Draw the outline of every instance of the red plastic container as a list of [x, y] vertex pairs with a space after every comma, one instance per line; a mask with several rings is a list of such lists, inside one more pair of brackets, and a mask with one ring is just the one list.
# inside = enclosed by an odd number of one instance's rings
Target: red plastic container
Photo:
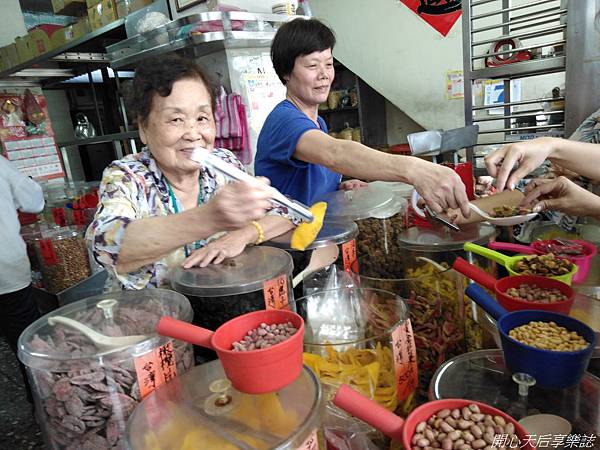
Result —
[[[581, 240], [566, 240], [578, 244], [584, 248], [585, 255], [579, 256], [564, 256], [569, 260], [578, 266], [578, 270], [573, 276], [573, 283], [581, 283], [586, 281], [590, 268], [592, 259], [597, 253], [597, 247], [593, 244], [589, 242]], [[547, 254], [546, 246], [554, 240], [539, 240], [534, 242], [529, 246], [500, 242], [491, 242], [488, 246], [490, 249], [511, 251], [526, 254], [535, 254], [540, 255]]]
[[471, 404], [477, 405], [483, 414], [498, 415], [514, 425], [516, 434], [522, 442], [521, 450], [536, 450], [531, 439], [527, 439], [528, 433], [515, 419], [503, 412], [486, 404], [475, 401], [462, 399], [449, 399], [437, 400], [426, 403], [412, 411], [407, 418], [403, 419], [371, 400], [346, 385], [342, 385], [334, 397], [333, 402], [336, 406], [369, 424], [391, 438], [403, 443], [405, 449], [413, 448], [411, 441], [417, 425], [422, 421], [426, 421], [436, 413], [444, 409], [462, 408]]
[[[495, 291], [496, 299], [500, 305], [509, 311], [526, 310], [541, 310], [562, 313], [568, 315], [573, 304], [575, 295], [575, 291], [568, 285], [558, 280], [541, 276], [528, 275], [512, 276], [502, 278], [497, 280], [486, 272], [478, 267], [469, 263], [462, 258], [458, 257], [453, 264], [453, 268], [488, 289]], [[517, 288], [522, 284], [535, 285], [541, 288], [552, 289], [558, 289], [563, 295], [567, 296], [567, 300], [548, 303], [530, 302], [516, 298], [506, 294], [506, 291], [511, 288]]]
[[[303, 363], [302, 357], [303, 347], [304, 322], [300, 315], [290, 311], [276, 310], [261, 310], [239, 316], [223, 324], [215, 332], [168, 317], [162, 317], [156, 328], [159, 334], [215, 350], [229, 380], [238, 391], [249, 394], [262, 394], [278, 391], [292, 382], [300, 375]], [[267, 348], [245, 352], [235, 352], [231, 350], [233, 342], [239, 341], [244, 338], [249, 330], [259, 327], [261, 323], [277, 324], [291, 322], [298, 331], [288, 339]]]

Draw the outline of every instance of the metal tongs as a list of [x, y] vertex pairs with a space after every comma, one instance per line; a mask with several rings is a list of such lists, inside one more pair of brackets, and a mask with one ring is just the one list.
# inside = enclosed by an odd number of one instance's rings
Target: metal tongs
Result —
[[428, 205], [425, 205], [425, 209], [430, 216], [435, 220], [441, 223], [447, 227], [455, 231], [460, 231], [460, 229], [457, 225], [446, 220], [433, 211]]
[[[232, 165], [215, 156], [204, 148], [197, 148], [192, 152], [191, 159], [207, 168], [210, 168], [221, 174], [231, 180], [247, 182], [256, 182], [255, 178]], [[307, 206], [302, 203], [285, 196], [275, 188], [267, 185], [265, 188], [270, 192], [272, 202], [289, 209], [293, 215], [304, 222], [309, 223], [314, 220], [314, 216]]]

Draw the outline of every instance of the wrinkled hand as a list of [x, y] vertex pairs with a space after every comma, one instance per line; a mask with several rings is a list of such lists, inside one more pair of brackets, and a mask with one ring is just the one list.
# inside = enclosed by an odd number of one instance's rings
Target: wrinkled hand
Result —
[[269, 199], [270, 197], [268, 192], [265, 188], [269, 183], [265, 177], [252, 182], [237, 182], [228, 184], [219, 189], [215, 196], [206, 205], [209, 209], [208, 213], [218, 229], [224, 231], [234, 230], [241, 228], [250, 222], [261, 218], [273, 207]]
[[341, 190], [353, 190], [362, 188], [367, 186], [369, 184], [365, 182], [360, 180], [354, 179], [352, 180], [348, 180], [341, 183], [339, 185], [338, 189]]
[[576, 216], [598, 216], [600, 209], [600, 197], [597, 196], [579, 186], [565, 177], [562, 176], [551, 180], [541, 179], [537, 179], [528, 184], [525, 189], [525, 196], [521, 202], [522, 206], [533, 206], [534, 213], [549, 210], [561, 211], [568, 214]]
[[[537, 168], [549, 157], [553, 150], [553, 143], [552, 138], [539, 138], [533, 140], [513, 143], [505, 145], [485, 157], [485, 162], [488, 173], [492, 176], [496, 178], [496, 186], [498, 191], [501, 192], [506, 188], [512, 190], [520, 180]], [[512, 172], [517, 165], [519, 166]]]
[[465, 217], [471, 216], [464, 184], [456, 172], [449, 168], [444, 166], [417, 159], [418, 163], [416, 163], [412, 171], [409, 181], [429, 206], [433, 210], [437, 213], [441, 213], [449, 209], [455, 209], [459, 208]]
[[205, 267], [212, 263], [219, 264], [228, 258], [232, 258], [243, 252], [248, 242], [246, 236], [242, 233], [238, 231], [233, 231], [212, 242], [200, 249], [193, 251], [191, 255], [183, 262], [183, 267], [187, 269], [193, 267]]

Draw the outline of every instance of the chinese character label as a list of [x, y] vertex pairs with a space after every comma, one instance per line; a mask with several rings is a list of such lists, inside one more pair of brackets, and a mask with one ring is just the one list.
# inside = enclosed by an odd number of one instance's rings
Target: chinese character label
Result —
[[319, 450], [319, 447], [317, 434], [317, 430], [315, 428], [310, 435], [296, 450]]
[[134, 363], [136, 371], [138, 383], [142, 398], [144, 398], [161, 385], [177, 376], [176, 361], [172, 343], [170, 342], [150, 352], [135, 358]]
[[344, 270], [348, 271], [352, 271], [356, 273], [359, 273], [357, 254], [356, 245], [356, 240], [352, 239], [351, 241], [342, 244], [342, 248], [343, 262]]
[[396, 373], [398, 389], [398, 399], [401, 401], [407, 398], [416, 388], [418, 384], [418, 378], [415, 343], [410, 319], [407, 319], [404, 323], [398, 326], [392, 333], [392, 338], [394, 362]]
[[283, 274], [273, 279], [263, 282], [263, 291], [266, 309], [282, 309], [288, 306], [288, 278], [286, 274]]

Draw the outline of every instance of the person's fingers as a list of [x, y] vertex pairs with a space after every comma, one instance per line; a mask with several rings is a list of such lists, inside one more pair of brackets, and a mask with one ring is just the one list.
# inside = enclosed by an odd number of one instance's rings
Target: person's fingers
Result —
[[205, 252], [206, 252], [206, 248], [193, 252], [190, 256], [185, 259], [182, 265], [185, 269], [188, 269], [195, 266], [203, 257]]
[[534, 203], [537, 205], [539, 203], [538, 198], [548, 195], [556, 191], [559, 186], [560, 180], [548, 180], [550, 181], [535, 180], [534, 183], [536, 183], [535, 187], [528, 192], [525, 196], [521, 202], [521, 205], [530, 205]]
[[208, 250], [204, 256], [198, 263], [198, 267], [205, 267], [209, 265], [215, 258], [219, 253], [220, 249], [213, 248], [209, 250]]
[[508, 189], [513, 190], [520, 180], [521, 180], [531, 172], [535, 168], [529, 166], [529, 164], [524, 163], [515, 170], [510, 175], [507, 181], [507, 185]]
[[519, 160], [519, 154], [516, 152], [508, 152], [505, 156], [500, 167], [497, 172], [496, 180], [496, 186], [499, 192], [502, 192], [505, 188], [514, 189], [514, 186], [507, 186], [507, 182], [510, 174], [513, 169]]
[[256, 179], [260, 181], [264, 184], [269, 186], [271, 185], [270, 180], [269, 178], [260, 176], [257, 176]]
[[227, 255], [225, 251], [223, 250], [221, 250], [218, 254], [213, 261], [213, 264], [220, 264], [226, 259]]
[[562, 210], [564, 201], [560, 198], [553, 199], [549, 198], [545, 199], [540, 201], [535, 204], [533, 208], [533, 211], [538, 213], [543, 211]]
[[498, 167], [502, 165], [502, 161], [504, 158], [506, 151], [506, 147], [503, 147], [487, 155], [484, 159], [484, 163], [485, 163], [488, 174], [493, 177], [497, 177]]
[[431, 200], [426, 200], [427, 205], [436, 213], [439, 214], [443, 213], [447, 208], [446, 208], [444, 203], [436, 200], [437, 201]]
[[464, 218], [470, 217], [470, 213], [471, 211], [469, 207], [469, 202], [464, 185], [461, 181], [460, 185], [457, 185], [454, 190], [454, 195], [456, 199], [457, 205], [461, 212]]

